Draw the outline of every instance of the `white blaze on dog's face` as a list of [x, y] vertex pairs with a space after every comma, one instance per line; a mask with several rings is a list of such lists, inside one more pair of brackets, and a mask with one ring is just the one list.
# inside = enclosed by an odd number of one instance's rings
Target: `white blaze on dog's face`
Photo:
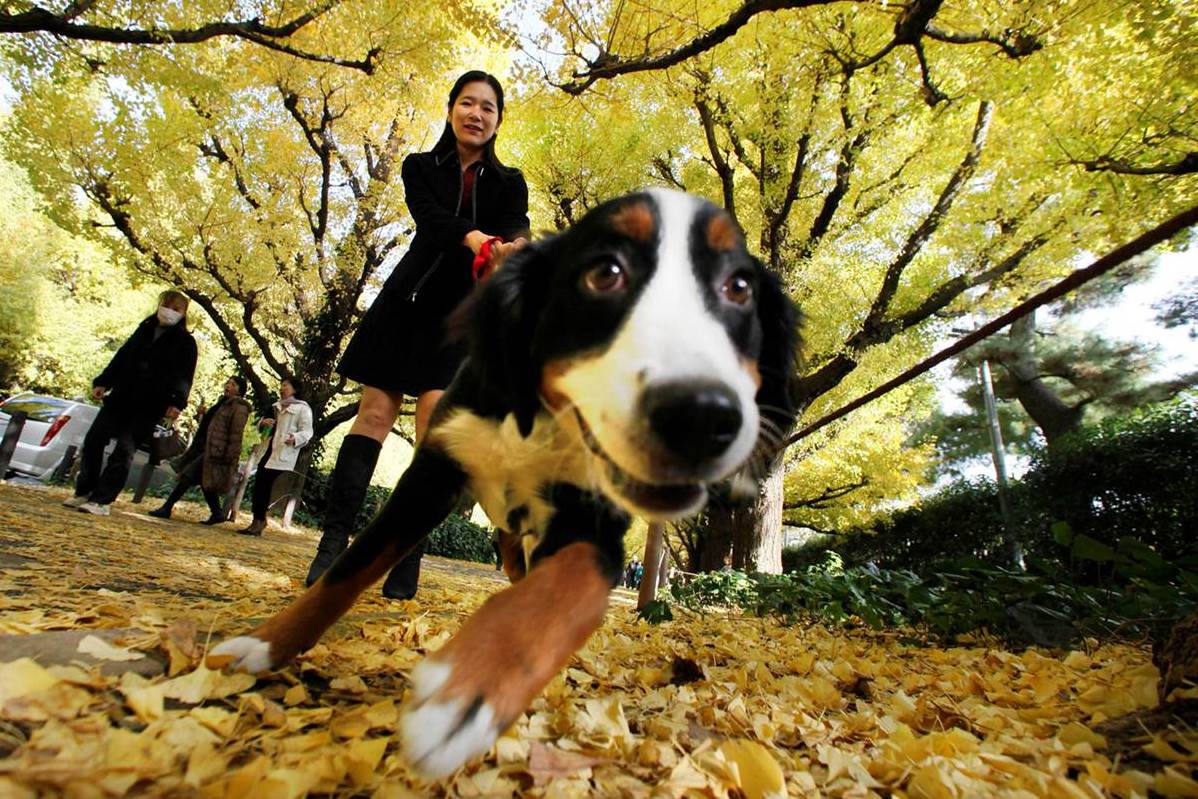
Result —
[[759, 415], [755, 399], [760, 383], [756, 363], [762, 336], [755, 295], [763, 269], [747, 252], [738, 230], [723, 210], [685, 194], [655, 189], [625, 201], [599, 222], [609, 228], [608, 235], [594, 235], [584, 229], [575, 235], [578, 250], [557, 255], [557, 270], [568, 269], [578, 291], [575, 324], [612, 326], [582, 350], [547, 359], [541, 391], [551, 406], [574, 405], [605, 492], [629, 511], [652, 518], [673, 519], [696, 513], [706, 500], [706, 485], [734, 473], [752, 454], [759, 435]]

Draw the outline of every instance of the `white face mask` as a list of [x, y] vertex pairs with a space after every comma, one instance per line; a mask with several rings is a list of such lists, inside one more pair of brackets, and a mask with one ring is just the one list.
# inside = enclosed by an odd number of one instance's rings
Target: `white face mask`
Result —
[[157, 319], [161, 326], [171, 326], [176, 324], [182, 319], [183, 314], [166, 306], [160, 306], [157, 310]]

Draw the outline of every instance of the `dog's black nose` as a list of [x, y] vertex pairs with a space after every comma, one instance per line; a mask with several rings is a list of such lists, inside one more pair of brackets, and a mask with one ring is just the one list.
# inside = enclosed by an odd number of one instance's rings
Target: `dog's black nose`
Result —
[[692, 461], [701, 461], [715, 458], [723, 454], [736, 438], [743, 422], [737, 396], [731, 389], [721, 383], [709, 381], [677, 381], [651, 387], [643, 394], [642, 403], [651, 430], [662, 444], [677, 455]]

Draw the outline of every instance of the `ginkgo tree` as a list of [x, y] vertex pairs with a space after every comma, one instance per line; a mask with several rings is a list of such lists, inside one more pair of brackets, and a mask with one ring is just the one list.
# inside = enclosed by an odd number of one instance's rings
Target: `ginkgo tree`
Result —
[[[352, 389], [334, 371], [343, 344], [412, 232], [398, 175], [402, 156], [430, 145], [444, 113], [444, 95], [487, 18], [442, 6], [413, 7], [400, 14], [385, 5], [346, 4], [304, 31], [345, 52], [381, 46], [379, 67], [371, 75], [264, 51], [247, 58], [245, 50], [225, 41], [198, 47], [143, 49], [103, 46], [104, 66], [98, 71], [81, 70], [68, 52], [51, 61], [9, 61], [11, 78], [21, 95], [6, 135], [7, 150], [27, 167], [60, 222], [97, 239], [134, 270], [183, 290], [214, 325], [230, 358], [248, 378], [261, 405], [283, 375], [297, 378], [314, 410], [318, 439], [355, 411]], [[500, 54], [483, 66], [503, 66]]]
[[[996, 4], [913, 3], [879, 7], [866, 4], [710, 4], [695, 12], [666, 2], [630, 8], [623, 4], [570, 3], [571, 13], [547, 14], [564, 50], [575, 55], [550, 77], [570, 92], [597, 93], [608, 107], [657, 87], [658, 103], [671, 107], [680, 144], [671, 149], [664, 180], [723, 202], [770, 265], [784, 275], [807, 314], [804, 364], [793, 385], [804, 420], [813, 420], [911, 364], [948, 333], [946, 321], [966, 313], [986, 315], [1131, 233], [1126, 219], [1158, 220], [1198, 199], [1198, 189], [1182, 168], [1163, 171], [1169, 179], [1111, 168], [1111, 161], [1185, 162], [1184, 149], [1196, 131], [1189, 105], [1195, 92], [1194, 12], [1164, 1], [1127, 8], [1118, 4], [1030, 3], [1015, 9]], [[735, 512], [731, 541], [736, 565], [777, 570], [782, 507], [810, 508], [809, 502], [853, 502], [854, 485], [864, 489], [849, 423], [820, 441], [819, 455], [847, 464], [841, 475], [826, 473], [818, 491], [801, 483], [811, 446], [794, 451], [774, 476], [751, 513]], [[889, 424], [909, 430], [898, 402]], [[896, 435], [892, 453], [906, 447], [905, 436]], [[1081, 153], [1120, 153], [1089, 160]], [[879, 473], [895, 466], [879, 457]]]

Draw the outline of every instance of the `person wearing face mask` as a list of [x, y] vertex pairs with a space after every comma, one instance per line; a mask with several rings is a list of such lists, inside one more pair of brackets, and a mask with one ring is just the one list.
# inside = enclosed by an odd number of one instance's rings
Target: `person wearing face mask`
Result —
[[233, 375], [226, 381], [222, 395], [215, 405], [203, 413], [191, 445], [180, 458], [176, 485], [162, 506], [148, 513], [152, 517], [170, 519], [173, 507], [192, 486], [199, 484], [210, 512], [209, 518], [200, 523], [209, 526], [219, 524], [225, 520], [221, 502], [232, 486], [241, 452], [244, 431], [252, 406], [243, 398], [247, 385], [245, 378]]
[[[143, 320], [117, 351], [105, 369], [93, 382], [92, 399], [103, 400], [103, 405], [86, 434], [80, 453], [80, 466], [73, 496], [62, 504], [96, 515], [109, 515], [109, 507], [124, 487], [134, 453], [139, 443], [147, 441], [159, 419], [175, 420], [186, 405], [195, 370], [197, 354], [196, 344], [186, 326], [188, 298], [178, 290], [167, 290], [160, 295], [156, 313]], [[116, 443], [105, 464], [103, 451], [114, 438]]]
[[310, 407], [298, 395], [294, 382], [289, 378], [284, 378], [280, 385], [280, 400], [272, 405], [276, 416], [260, 420], [259, 427], [272, 432], [270, 442], [257, 467], [252, 496], [252, 507], [253, 519], [250, 525], [237, 531], [239, 534], [260, 536], [265, 528], [271, 492], [275, 481], [283, 472], [295, 470], [302, 449], [310, 440], [313, 434], [312, 413]]
[[[404, 395], [415, 397], [415, 440], [419, 446], [434, 406], [465, 357], [461, 347], [446, 341], [446, 319], [477, 282], [525, 243], [529, 228], [527, 183], [519, 170], [502, 165], [495, 153], [496, 134], [503, 120], [504, 102], [502, 84], [488, 72], [469, 71], [460, 76], [450, 91], [443, 133], [431, 151], [408, 155], [401, 166], [405, 200], [417, 229], [409, 247], [360, 324], [337, 367], [341, 375], [362, 384], [362, 394], [353, 426], [343, 441], [331, 479], [321, 541], [305, 582], [311, 586], [347, 546], [383, 443], [393, 427]], [[405, 600], [416, 593], [421, 553], [419, 548], [391, 571], [381, 589], [384, 596]]]

